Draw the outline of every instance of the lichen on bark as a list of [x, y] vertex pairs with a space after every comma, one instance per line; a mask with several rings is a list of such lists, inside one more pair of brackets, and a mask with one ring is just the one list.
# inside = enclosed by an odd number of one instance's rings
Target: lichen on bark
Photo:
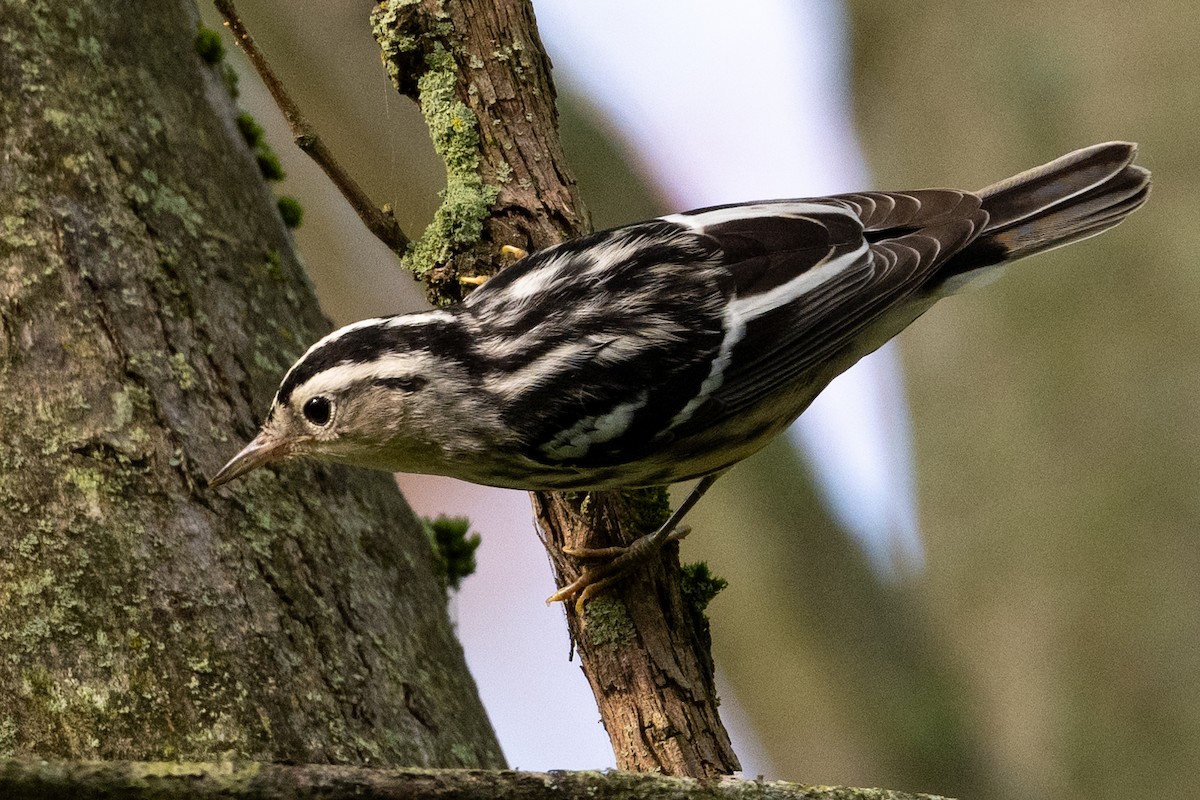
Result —
[[498, 189], [485, 183], [482, 177], [477, 118], [469, 108], [455, 97], [456, 66], [450, 53], [438, 44], [426, 58], [426, 68], [418, 81], [418, 101], [429, 128], [435, 149], [446, 166], [447, 184], [433, 220], [419, 239], [413, 243], [404, 258], [404, 266], [421, 279], [437, 266], [447, 263], [456, 251], [474, 247], [480, 242], [485, 221], [498, 195]]
[[[373, 32], [380, 45], [388, 74], [401, 92], [411, 95], [419, 104], [435, 149], [446, 167], [446, 182], [441, 204], [421, 237], [411, 243], [402, 260], [403, 266], [431, 286], [430, 299], [438, 305], [460, 300], [460, 294], [451, 282], [459, 273], [472, 275], [470, 256], [479, 248], [487, 218], [499, 194], [498, 188], [485, 181], [481, 168], [479, 119], [455, 94], [459, 73], [456, 57], [438, 37], [446, 37], [452, 30], [444, 20], [417, 27], [408, 24], [423, 17], [411, 13], [413, 3], [393, 2], [379, 8], [373, 17]], [[450, 291], [444, 289], [447, 279], [434, 275], [435, 271], [449, 272]]]

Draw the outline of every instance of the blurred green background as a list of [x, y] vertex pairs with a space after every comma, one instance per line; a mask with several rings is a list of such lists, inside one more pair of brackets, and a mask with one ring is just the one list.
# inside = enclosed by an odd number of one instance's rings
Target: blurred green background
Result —
[[[1192, 798], [1200, 795], [1200, 284], [1196, 128], [1200, 120], [1200, 16], [1190, 4], [1166, 0], [1137, 4], [1097, 2], [856, 3], [850, 6], [856, 111], [861, 138], [878, 188], [948, 185], [975, 188], [1083, 145], [1110, 139], [1136, 140], [1156, 182], [1148, 206], [1113, 233], [1023, 264], [995, 286], [941, 304], [901, 337], [915, 436], [924, 568], [891, 583], [879, 581], [856, 546], [837, 531], [798, 475], [806, 468], [781, 442], [722, 479], [695, 513], [684, 557], [708, 560], [732, 585], [710, 606], [717, 662], [780, 778], [938, 792], [968, 798]], [[364, 21], [372, 3], [303, 4], [242, 0], [242, 12], [320, 130], [376, 199], [393, 202], [405, 231], [417, 232], [431, 216], [443, 177], [419, 118], [385, 80]], [[286, 188], [309, 208], [299, 239], [326, 309], [338, 322], [418, 306], [419, 291], [296, 153], [280, 146], [293, 177]], [[586, 99], [563, 98], [564, 138], [597, 228], [668, 212], [647, 192], [586, 112]], [[245, 104], [262, 101], [247, 77]], [[279, 131], [268, 105], [258, 112]]]
[[[808, 533], [813, 518], [788, 500], [757, 528], [767, 557], [748, 556], [735, 577], [723, 544], [695, 536], [688, 546], [717, 562], [735, 585], [712, 607], [719, 635], [716, 656], [735, 685], [773, 687], [737, 696], [768, 728], [759, 728], [776, 765], [784, 774], [813, 774], [814, 757], [835, 766], [836, 779], [998, 798], [1190, 798], [1200, 796], [1200, 283], [1195, 125], [1200, 119], [1200, 15], [1183, 3], [852, 3], [855, 102], [860, 135], [878, 187], [949, 185], [977, 187], [1081, 145], [1115, 138], [1140, 142], [1139, 161], [1155, 173], [1148, 207], [1112, 234], [1026, 262], [990, 288], [945, 302], [900, 337], [913, 413], [925, 569], [893, 587], [875, 585], [841, 538]], [[788, 456], [779, 452], [731, 474], [705, 511], [730, 517], [739, 497], [754, 499], [755, 487], [781, 485], [765, 474]], [[783, 572], [760, 591], [754, 563]], [[805, 532], [801, 541], [781, 533], [790, 521]]]

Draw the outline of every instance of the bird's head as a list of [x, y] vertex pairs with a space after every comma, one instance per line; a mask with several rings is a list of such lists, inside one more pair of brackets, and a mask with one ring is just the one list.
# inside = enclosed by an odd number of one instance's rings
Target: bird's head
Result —
[[430, 471], [422, 466], [439, 463], [441, 443], [429, 441], [428, 432], [436, 429], [441, 390], [429, 380], [447, 371], [425, 344], [431, 329], [450, 316], [443, 311], [420, 314], [365, 320], [339, 329], [313, 345], [289, 370], [280, 385], [260, 432], [209, 481], [210, 486], [220, 486], [264, 465], [296, 457], [309, 457], [392, 471]]

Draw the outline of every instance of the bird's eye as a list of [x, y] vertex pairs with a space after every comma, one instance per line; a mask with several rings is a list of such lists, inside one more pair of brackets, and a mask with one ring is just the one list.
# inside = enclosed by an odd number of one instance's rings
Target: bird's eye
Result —
[[321, 426], [327, 425], [331, 417], [332, 409], [332, 403], [327, 397], [319, 396], [311, 398], [304, 403], [302, 411], [305, 418], [314, 425]]

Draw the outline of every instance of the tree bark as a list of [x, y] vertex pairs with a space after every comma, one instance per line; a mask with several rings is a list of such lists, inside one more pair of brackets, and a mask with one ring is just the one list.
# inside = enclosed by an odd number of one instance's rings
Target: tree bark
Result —
[[123, 800], [203, 800], [207, 798], [252, 798], [256, 800], [460, 800], [464, 798], [518, 800], [624, 800], [633, 796], [644, 800], [738, 800], [749, 797], [765, 800], [945, 800], [934, 796], [875, 789], [806, 786], [792, 783], [726, 779], [708, 781], [629, 773], [563, 772], [541, 773], [490, 770], [376, 769], [343, 766], [267, 765], [248, 763], [210, 763], [164, 764], [130, 762], [84, 763], [14, 761], [0, 764], [0, 795], [43, 800], [88, 800], [119, 797]]
[[450, 628], [427, 538], [387, 476], [309, 465], [260, 474], [215, 494], [204, 481], [256, 428], [282, 371], [329, 326], [321, 316], [265, 184], [234, 123], [234, 109], [221, 78], [196, 54], [197, 15], [187, 0], [124, 3], [0, 1], [0, 501], [0, 754], [99, 759], [253, 758], [259, 760], [496, 767], [503, 761]]
[[[458, 300], [462, 293], [461, 276], [492, 273], [502, 266], [498, 248], [507, 244], [534, 251], [588, 232], [587, 217], [561, 151], [550, 68], [528, 0], [393, 0], [375, 13], [375, 32], [397, 89], [419, 101], [448, 172], [447, 200], [434, 223], [409, 254], [409, 266], [428, 281], [433, 303]], [[681, 596], [682, 574], [674, 545], [655, 563], [614, 587], [603, 599], [590, 602], [584, 615], [567, 602], [567, 621], [621, 769], [703, 777], [734, 772], [739, 766], [717, 712], [718, 702], [703, 615]], [[560, 588], [578, 576], [579, 564], [561, 553], [564, 546], [603, 547], [630, 542], [667, 519], [665, 495], [658, 490], [638, 493], [534, 494], [534, 507]]]

